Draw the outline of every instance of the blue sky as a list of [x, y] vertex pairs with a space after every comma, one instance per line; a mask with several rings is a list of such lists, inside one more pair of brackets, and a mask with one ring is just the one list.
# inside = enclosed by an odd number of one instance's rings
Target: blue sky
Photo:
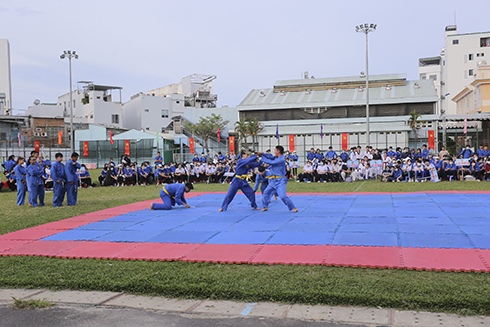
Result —
[[95, 83], [122, 86], [124, 103], [133, 94], [180, 81], [182, 77], [194, 73], [214, 74], [218, 76], [214, 83], [214, 90], [218, 95], [218, 105], [236, 106], [252, 88], [271, 87], [276, 80], [301, 78], [302, 72], [306, 71], [318, 78], [356, 75], [365, 69], [364, 36], [355, 32], [356, 24], [375, 22], [378, 26], [378, 30], [370, 35], [370, 74], [406, 73], [411, 80], [418, 77], [418, 58], [438, 55], [443, 45], [445, 25], [453, 24], [455, 9], [459, 33], [490, 31], [488, 12], [490, 8], [488, 1], [375, 1], [267, 1], [187, 1], [113, 0], [79, 2], [51, 0], [24, 1], [3, 0], [0, 6], [0, 37], [10, 40], [11, 54], [13, 109], [26, 109], [37, 98], [44, 102], [56, 102], [58, 95], [68, 92], [68, 61], [58, 59], [64, 49], [76, 50], [81, 58], [73, 63], [73, 81], [89, 80]]

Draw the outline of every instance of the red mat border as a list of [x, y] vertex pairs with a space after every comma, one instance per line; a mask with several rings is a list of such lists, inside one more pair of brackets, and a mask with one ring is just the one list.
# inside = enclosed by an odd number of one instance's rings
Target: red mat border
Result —
[[[346, 267], [377, 268], [466, 272], [490, 272], [490, 249], [450, 249], [395, 247], [349, 246], [329, 245], [237, 245], [203, 244], [159, 243], [149, 247], [148, 243], [129, 243], [74, 241], [39, 241], [39, 239], [67, 230], [130, 212], [148, 208], [151, 203], [158, 200], [149, 200], [94, 212], [6, 234], [0, 236], [0, 256], [36, 256], [66, 258], [167, 261], [207, 262], [241, 264], [278, 264], [301, 265], [320, 265]], [[358, 195], [395, 194], [468, 194], [490, 194], [490, 191], [423, 191], [417, 192], [373, 192], [351, 193], [290, 193], [290, 195]], [[192, 192], [187, 198], [208, 194], [222, 194], [227, 192]]]

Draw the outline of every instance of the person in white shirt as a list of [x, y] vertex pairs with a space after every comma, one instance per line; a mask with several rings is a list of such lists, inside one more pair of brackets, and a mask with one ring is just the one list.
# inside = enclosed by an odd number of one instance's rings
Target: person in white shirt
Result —
[[215, 183], [216, 181], [216, 177], [215, 173], [216, 169], [214, 166], [214, 164], [209, 164], [207, 168], [206, 169], [206, 173], [205, 171], [206, 177], [206, 183]]
[[322, 180], [324, 184], [325, 183], [327, 182], [328, 178], [327, 171], [328, 173], [328, 166], [326, 165], [322, 162], [321, 161], [318, 165], [318, 166], [316, 169], [317, 174], [316, 176], [316, 180], [319, 184]]
[[355, 183], [357, 176], [357, 174], [356, 169], [352, 169], [348, 168], [347, 163], [345, 163], [342, 165], [341, 176], [344, 182], [349, 175], [351, 178], [353, 183], [354, 181]]
[[414, 177], [413, 174], [414, 174], [412, 170], [413, 167], [412, 166], [411, 160], [409, 158], [403, 163], [402, 167], [402, 171], [409, 182], [412, 182]]
[[419, 161], [416, 161], [412, 169], [414, 173], [416, 182], [422, 181], [424, 180], [423, 176], [424, 168], [423, 164]]
[[331, 178], [332, 182], [339, 182], [340, 174], [341, 167], [339, 165], [336, 159], [333, 159], [330, 165], [329, 166]]
[[303, 173], [301, 174], [299, 174], [297, 182], [304, 181], [308, 182], [309, 184], [312, 180], [312, 175], [314, 170], [312, 165], [310, 161], [308, 161], [304, 167], [303, 169]]
[[184, 166], [181, 164], [179, 164], [175, 171], [174, 175], [175, 177], [176, 182], [180, 183], [183, 182], [187, 182], [187, 176], [186, 169], [182, 167]]
[[350, 152], [349, 155], [350, 160], [353, 161], [357, 160], [357, 155], [356, 148], [354, 147], [352, 147]]

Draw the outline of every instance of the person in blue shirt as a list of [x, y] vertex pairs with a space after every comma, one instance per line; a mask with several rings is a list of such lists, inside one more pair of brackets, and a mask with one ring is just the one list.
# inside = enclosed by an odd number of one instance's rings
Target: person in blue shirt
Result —
[[150, 185], [152, 185], [154, 181], [154, 176], [153, 169], [148, 161], [147, 163], [146, 161], [146, 166], [144, 170], [148, 175], [147, 178], [147, 183]]
[[322, 154], [320, 149], [318, 148], [316, 151], [315, 156], [316, 160], [317, 158], [319, 162], [320, 161], [324, 159], [324, 155]]
[[159, 164], [163, 164], [163, 159], [160, 154], [160, 152], [157, 152], [157, 156], [154, 158], [154, 162], [155, 166], [158, 166]]
[[45, 166], [51, 166], [52, 164], [52, 163], [50, 159], [46, 157], [44, 161], [43, 159], [42, 165]]
[[283, 155], [284, 149], [281, 145], [277, 145], [274, 151], [274, 155], [266, 154], [259, 152], [257, 154], [262, 157], [261, 161], [270, 165], [271, 167], [271, 175], [267, 176], [269, 180], [269, 184], [262, 198], [263, 208], [261, 211], [268, 211], [268, 207], [272, 195], [277, 192], [278, 196], [287, 206], [290, 211], [294, 212], [298, 212], [297, 208], [296, 208], [291, 200], [287, 195], [286, 188], [288, 180], [286, 176], [286, 167], [285, 160]]
[[307, 154], [307, 159], [311, 161], [313, 161], [314, 160], [316, 156], [314, 148], [311, 148], [310, 151], [311, 152]]
[[470, 148], [470, 145], [467, 145], [465, 149], [463, 149], [459, 155], [459, 157], [462, 157], [463, 159], [467, 159], [473, 156], [473, 152]]
[[113, 159], [114, 158], [110, 158], [109, 162], [106, 164], [114, 167], [116, 166], [116, 165]]
[[430, 153], [431, 152], [427, 149], [427, 145], [423, 144], [423, 147], [421, 153], [423, 159], [427, 159]]
[[338, 155], [337, 154], [334, 150], [333, 152], [333, 148], [331, 145], [329, 148], [329, 151], [326, 152], [325, 157], [328, 159], [332, 159], [337, 158]]
[[23, 166], [23, 165], [25, 161], [23, 157], [18, 157], [16, 164], [13, 170], [14, 170], [14, 174], [16, 179], [17, 185], [17, 206], [19, 206], [24, 205], [25, 201], [26, 189], [26, 183], [27, 185], [26, 178], [26, 174], [27, 174], [26, 170]]
[[241, 158], [237, 160], [235, 171], [235, 175], [232, 180], [228, 191], [224, 199], [220, 209], [217, 211], [221, 212], [226, 211], [229, 205], [234, 198], [238, 190], [243, 190], [242, 191], [249, 200], [251, 204], [252, 209], [258, 209], [255, 199], [255, 194], [253, 190], [246, 180], [248, 175], [247, 175], [249, 171], [254, 169], [260, 165], [257, 161], [257, 156], [255, 155], [250, 156], [250, 153], [247, 151], [241, 151]]
[[396, 150], [395, 157], [396, 160], [398, 160], [402, 159], [402, 150], [399, 146]]
[[79, 157], [78, 153], [75, 152], [71, 154], [71, 159], [67, 162], [65, 166], [66, 184], [66, 188], [67, 202], [68, 206], [73, 206], [77, 204], [77, 200], [78, 184], [79, 179], [77, 174], [77, 170], [81, 168], [80, 164], [77, 161]]
[[[297, 162], [298, 160], [298, 156], [296, 151], [294, 151], [289, 155], [289, 159], [291, 163], [293, 162]], [[299, 168], [292, 168], [292, 173], [294, 177], [297, 177], [297, 169]]]
[[6, 162], [1, 165], [4, 167], [4, 174], [11, 173], [13, 169], [16, 164], [15, 157], [14, 155], [11, 155]]
[[148, 179], [149, 173], [146, 172], [146, 163], [144, 163], [140, 166], [142, 167], [138, 167], [137, 170], [139, 185], [147, 185], [148, 183]]
[[108, 165], [106, 164], [98, 177], [99, 182], [100, 186], [105, 186], [104, 180], [106, 179], [108, 171]]
[[204, 153], [204, 151], [201, 156], [201, 163], [206, 163], [207, 161], [207, 157]]
[[482, 158], [488, 156], [490, 156], [490, 149], [489, 151], [488, 146], [489, 145], [485, 144], [483, 150], [482, 156], [481, 156]]
[[480, 180], [481, 180], [481, 172], [478, 163], [474, 161], [471, 161], [469, 169], [470, 173], [475, 179]]
[[135, 173], [132, 167], [133, 167], [131, 164], [130, 166], [124, 167], [123, 171], [125, 176], [125, 183], [132, 186], [135, 185], [136, 181], [136, 178]]
[[64, 200], [66, 190], [65, 187], [66, 180], [65, 175], [65, 170], [63, 162], [62, 164], [63, 157], [63, 153], [55, 153], [55, 160], [56, 160], [53, 164], [51, 168], [51, 175], [53, 182], [53, 207], [61, 207]]
[[150, 209], [153, 210], [170, 210], [173, 206], [178, 205], [182, 205], [190, 209], [190, 205], [187, 204], [185, 197], [185, 193], [190, 192], [193, 188], [192, 183], [181, 184], [181, 183], [172, 184], [163, 186], [160, 192], [160, 196], [163, 203], [152, 203]]
[[79, 175], [80, 180], [83, 185], [84, 183], [86, 187], [92, 187], [92, 182], [90, 174], [85, 164], [82, 164], [81, 167], [81, 171]]
[[453, 176], [453, 180], [456, 180], [457, 178], [457, 166], [454, 162], [452, 158], [450, 158], [448, 163], [446, 164], [444, 168], [445, 176], [449, 181], [449, 176]]
[[391, 146], [390, 146], [387, 152], [387, 156], [391, 158], [397, 157], [396, 156], [396, 152], [393, 151], [393, 147]]
[[345, 162], [345, 161], [349, 160], [349, 154], [344, 150], [343, 149], [340, 156], [341, 160], [341, 161]]
[[479, 148], [476, 152], [479, 158], [481, 158], [485, 156], [485, 152], [484, 148], [482, 144], [481, 145], [480, 143]]
[[29, 185], [28, 189], [31, 194], [29, 201], [30, 201], [29, 206], [36, 207], [38, 206], [38, 198], [39, 200], [39, 206], [44, 206], [44, 181], [42, 177], [44, 174], [44, 170], [40, 163], [38, 162], [36, 156], [30, 156], [30, 164], [27, 168], [27, 181]]
[[222, 161], [223, 163], [226, 159], [226, 155], [225, 157], [221, 152], [218, 152], [218, 160]]
[[197, 154], [195, 154], [192, 160], [193, 163], [200, 162], [200, 159]]

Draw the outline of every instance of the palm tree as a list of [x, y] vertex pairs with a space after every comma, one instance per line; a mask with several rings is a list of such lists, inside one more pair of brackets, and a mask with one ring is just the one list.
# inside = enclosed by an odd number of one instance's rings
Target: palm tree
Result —
[[255, 152], [255, 147], [256, 141], [258, 137], [258, 133], [259, 133], [264, 130], [264, 124], [263, 124], [256, 118], [254, 118], [249, 121], [248, 122], [248, 131], [249, 133], [252, 137], [252, 143], [253, 149]]
[[422, 116], [419, 114], [417, 114], [415, 110], [414, 111], [410, 113], [409, 124], [410, 127], [413, 131], [415, 135], [415, 141], [416, 139], [415, 148], [417, 148], [418, 144], [418, 132], [419, 126], [418, 128], [417, 123], [423, 123], [423, 121], [419, 121], [419, 118]]
[[244, 145], [245, 149], [247, 146], [247, 142], [246, 138], [249, 133], [248, 126], [249, 128], [248, 123], [245, 118], [240, 118], [240, 120], [235, 122], [235, 132], [237, 133], [238, 137], [238, 143], [240, 149], [240, 142], [244, 140]]

